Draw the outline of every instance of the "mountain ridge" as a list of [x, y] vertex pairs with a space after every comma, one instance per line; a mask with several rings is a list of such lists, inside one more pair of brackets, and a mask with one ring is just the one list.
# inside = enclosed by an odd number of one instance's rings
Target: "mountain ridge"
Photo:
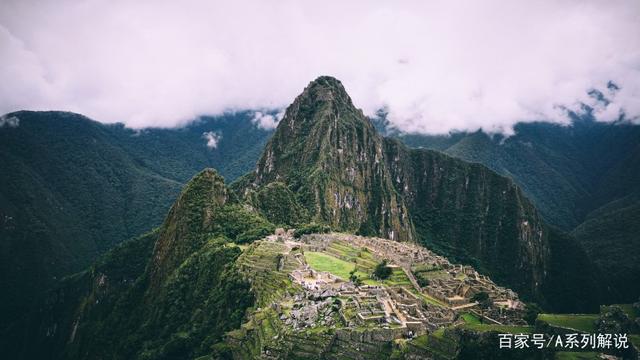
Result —
[[[512, 181], [481, 165], [475, 165], [433, 152], [413, 150], [373, 132], [373, 124], [355, 108], [339, 80], [325, 75], [311, 82], [286, 111], [285, 115], [265, 149], [254, 172], [232, 186], [241, 198], [249, 199], [265, 185], [276, 181], [284, 183], [303, 207], [307, 208], [314, 221], [327, 224], [338, 230], [393, 239], [388, 224], [404, 225], [411, 236], [394, 239], [416, 241], [434, 248], [442, 254], [478, 267], [515, 290], [540, 302], [548, 301], [543, 294], [549, 268], [551, 231], [538, 214], [536, 209]], [[373, 203], [387, 216], [380, 221], [379, 213], [367, 210], [366, 199], [374, 199]], [[339, 212], [335, 209], [347, 208], [346, 214], [356, 208], [356, 215], [343, 219], [331, 217]], [[371, 188], [364, 179], [377, 179], [381, 180]], [[328, 214], [322, 212], [327, 203], [334, 213]], [[362, 180], [365, 186], [358, 188], [350, 187]], [[475, 187], [468, 189], [470, 180]], [[363, 154], [369, 148], [369, 157]], [[376, 199], [381, 193], [384, 200]], [[341, 198], [350, 200], [340, 203]], [[347, 131], [339, 132], [342, 126]]]
[[356, 109], [341, 83], [335, 78], [323, 76], [310, 83], [288, 108], [275, 133], [268, 143], [256, 167], [251, 187], [256, 188], [274, 181], [285, 181], [297, 195], [301, 204], [315, 221], [323, 222], [340, 229], [404, 240], [414, 239], [413, 227], [407, 216], [407, 210], [392, 185], [390, 175], [384, 165], [381, 139], [362, 111]]
[[572, 114], [572, 123], [565, 126], [541, 122], [517, 124], [513, 135], [508, 137], [487, 134], [483, 132], [465, 133], [453, 133], [448, 136], [433, 136], [390, 132], [381, 119], [377, 119], [378, 129], [412, 146], [438, 150], [463, 160], [481, 163], [497, 172], [514, 179], [531, 199], [547, 222], [566, 232], [570, 232], [576, 237], [577, 245], [583, 248], [591, 262], [595, 263], [604, 277], [600, 284], [614, 301], [623, 302], [635, 301], [640, 295], [640, 287], [629, 286], [629, 279], [636, 278], [640, 270], [639, 247], [640, 243], [637, 232], [632, 231], [639, 213], [637, 209], [640, 178], [638, 162], [640, 158], [640, 126], [624, 121], [609, 123], [597, 122], [590, 114], [582, 115]]
[[[271, 132], [260, 128], [253, 121], [253, 112], [240, 112], [219, 117], [204, 117], [186, 127], [178, 129], [146, 129], [134, 131], [119, 124], [105, 125], [78, 114], [52, 111], [39, 112], [21, 111], [6, 115], [20, 120], [14, 126], [0, 126], [0, 271], [0, 285], [6, 290], [0, 293], [0, 317], [5, 318], [0, 329], [23, 314], [28, 306], [35, 301], [62, 277], [84, 269], [99, 256], [120, 242], [144, 233], [159, 225], [185, 183], [203, 168], [214, 166], [227, 178], [232, 179], [250, 170]], [[222, 136], [215, 149], [209, 148], [202, 133], [213, 132]]]
[[[288, 316], [277, 303], [269, 304], [270, 299], [296, 299], [303, 284], [294, 284], [290, 272], [303, 265], [301, 243], [286, 245], [283, 237], [293, 237], [275, 227], [325, 230], [324, 224], [341, 231], [418, 243], [466, 264], [473, 264], [482, 274], [473, 274], [475, 281], [481, 281], [484, 274], [520, 292], [524, 300], [540, 301], [545, 307], [575, 312], [594, 309], [598, 295], [591, 283], [595, 277], [585, 256], [575, 253], [573, 238], [546, 225], [531, 202], [511, 179], [501, 176], [483, 165], [466, 162], [436, 151], [410, 149], [395, 139], [385, 139], [375, 132], [370, 121], [357, 111], [336, 78], [320, 77], [295, 100], [257, 162], [255, 170], [228, 187], [219, 172], [207, 168], [193, 177], [180, 193], [159, 229], [117, 247], [87, 270], [61, 281], [58, 289], [47, 296], [24, 329], [9, 332], [5, 341], [25, 345], [27, 339], [12, 340], [27, 333], [42, 347], [21, 346], [20, 352], [58, 358], [127, 358], [158, 359], [209, 356], [231, 356], [239, 348], [261, 355], [266, 339], [277, 339], [280, 333], [264, 333]], [[358, 266], [378, 267], [370, 249], [344, 249]], [[332, 333], [321, 333], [320, 340], [331, 345]], [[441, 267], [423, 268], [414, 271], [439, 273]], [[356, 340], [364, 336], [348, 331], [342, 335]], [[424, 299], [427, 308], [442, 300]], [[391, 352], [376, 342], [375, 349]], [[413, 237], [394, 237], [403, 231]], [[395, 276], [408, 277], [401, 268]], [[241, 339], [251, 339], [250, 345], [242, 345]], [[307, 250], [312, 253], [319, 249], [312, 245]]]

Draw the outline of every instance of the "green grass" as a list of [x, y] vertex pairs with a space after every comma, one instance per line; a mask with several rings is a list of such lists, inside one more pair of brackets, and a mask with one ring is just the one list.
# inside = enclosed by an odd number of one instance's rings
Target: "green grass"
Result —
[[411, 340], [410, 342], [415, 346], [422, 349], [426, 349], [428, 346], [428, 336], [426, 335], [421, 335]]
[[444, 338], [444, 333], [446, 328], [444, 327], [442, 327], [436, 330], [436, 331], [432, 333], [433, 336], [437, 338], [442, 339]]
[[408, 344], [418, 349], [425, 350], [434, 355], [434, 358], [443, 358], [445, 359], [454, 358], [455, 354], [451, 353], [450, 351], [455, 348], [455, 340], [449, 337], [445, 336], [445, 327], [437, 329], [435, 332], [428, 334], [419, 336], [409, 341]]
[[526, 326], [506, 325], [484, 324], [469, 324], [469, 323], [462, 326], [463, 328], [480, 332], [496, 331], [502, 333], [518, 334], [522, 333], [526, 334], [533, 333], [535, 329], [533, 326]]
[[612, 304], [614, 305], [605, 306], [603, 307], [603, 311], [607, 309], [608, 307], [612, 306], [616, 306], [621, 308], [626, 315], [628, 315], [631, 320], [633, 320], [638, 317], [640, 316], [640, 312], [636, 310], [633, 306], [633, 304]]
[[393, 268], [393, 272], [389, 278], [382, 281], [383, 284], [391, 286], [398, 285], [411, 285], [411, 283], [402, 269], [403, 268]]
[[341, 255], [344, 256], [357, 256], [357, 252], [359, 251], [355, 248], [346, 244], [337, 241], [333, 241], [335, 242], [331, 243], [330, 247]]
[[416, 271], [414, 270], [413, 272], [416, 277], [422, 277], [429, 280], [436, 279], [447, 278], [450, 276], [449, 275], [446, 271], [442, 270], [424, 271]]
[[474, 314], [468, 313], [463, 313], [461, 316], [467, 325], [468, 324], [481, 324], [480, 319], [475, 316]]
[[369, 251], [354, 247], [345, 242], [339, 241], [335, 241], [330, 244], [328, 252], [346, 261], [356, 263], [359, 269], [364, 269], [364, 272], [371, 272], [378, 262]]
[[593, 360], [600, 359], [599, 353], [595, 352], [568, 352], [562, 351], [560, 352], [556, 352], [554, 358], [556, 360]]
[[419, 293], [416, 291], [411, 287], [410, 290], [411, 292], [426, 302], [432, 305], [449, 308], [449, 306], [441, 301], [425, 293]]
[[[356, 275], [362, 280], [364, 284], [371, 285], [401, 286], [404, 285], [410, 286], [411, 284], [404, 271], [400, 268], [393, 268], [393, 272], [389, 278], [382, 281], [371, 279], [370, 275], [373, 270], [373, 266], [367, 267], [362, 266], [361, 260], [368, 261], [372, 264], [376, 263], [367, 259], [367, 255], [371, 257], [370, 253], [352, 248], [356, 253], [360, 253], [360, 257], [353, 253], [354, 256], [347, 256], [353, 261], [347, 261], [326, 253], [320, 252], [305, 252], [305, 257], [308, 264], [317, 271], [326, 271], [344, 280], [348, 280], [351, 271], [357, 268]], [[333, 243], [332, 247], [336, 245], [346, 249], [346, 246]]]
[[344, 280], [349, 280], [349, 273], [355, 268], [355, 264], [345, 261], [324, 253], [318, 252], [305, 252], [305, 257], [308, 264], [317, 271], [326, 271]]
[[550, 325], [559, 327], [575, 329], [576, 330], [591, 333], [596, 331], [595, 322], [598, 319], [599, 315], [595, 314], [539, 314], [537, 319], [547, 323]]

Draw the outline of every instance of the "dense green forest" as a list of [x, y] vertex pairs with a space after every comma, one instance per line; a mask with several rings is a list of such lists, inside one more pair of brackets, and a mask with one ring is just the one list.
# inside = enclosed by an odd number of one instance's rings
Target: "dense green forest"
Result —
[[470, 133], [456, 132], [443, 136], [401, 133], [389, 127], [383, 115], [375, 120], [380, 131], [398, 139], [412, 147], [434, 149], [468, 161], [480, 163], [499, 173], [512, 178], [532, 201], [546, 221], [563, 231], [572, 233], [594, 263], [598, 265], [604, 277], [602, 283], [613, 301], [632, 301], [640, 297], [640, 286], [628, 286], [640, 277], [640, 233], [638, 229], [640, 214], [640, 126], [624, 121], [613, 123], [596, 122], [588, 113], [580, 116], [573, 114], [572, 124], [560, 125], [541, 122], [517, 124], [511, 136], [487, 134], [481, 131]]
[[[53, 112], [20, 112], [12, 115], [19, 119], [19, 126], [0, 128], [0, 198], [1, 272], [2, 346], [14, 357], [179, 359], [206, 356], [223, 359], [233, 350], [225, 335], [237, 328], [265, 304], [265, 294], [288, 290], [279, 272], [283, 258], [261, 253], [249, 244], [274, 232], [276, 227], [296, 227], [295, 238], [307, 233], [335, 231], [417, 242], [457, 262], [471, 265], [500, 284], [517, 290], [524, 300], [539, 302], [544, 308], [560, 312], [597, 311], [597, 303], [620, 301], [637, 294], [638, 155], [638, 127], [581, 121], [567, 127], [539, 123], [518, 125], [515, 136], [504, 138], [478, 133], [436, 137], [393, 133], [385, 139], [353, 104], [339, 80], [323, 76], [310, 84], [288, 109], [275, 134], [257, 127], [248, 112], [198, 120], [185, 128], [132, 130], [119, 125], [103, 125], [76, 114]], [[259, 267], [266, 283], [249, 283], [245, 269]], [[204, 136], [215, 132], [215, 145]]]
[[[271, 132], [257, 127], [251, 120], [252, 113], [244, 112], [215, 117], [205, 117], [184, 128], [131, 130], [119, 125], [104, 125], [77, 114], [60, 112], [24, 112], [11, 114], [19, 120], [19, 127], [0, 127], [0, 288], [0, 315], [3, 319], [0, 331], [22, 314], [24, 309], [60, 277], [81, 270], [103, 253], [122, 241], [148, 231], [160, 224], [171, 204], [188, 179], [206, 167], [215, 167], [230, 181], [251, 169]], [[216, 148], [209, 148], [203, 135], [207, 131], [220, 135]]]
[[[28, 339], [37, 339], [38, 349], [53, 350], [56, 357], [90, 358], [107, 353], [124, 358], [178, 358], [228, 352], [222, 335], [240, 325], [246, 310], [254, 306], [254, 295], [236, 263], [245, 245], [273, 233], [276, 227], [297, 228], [295, 235], [334, 230], [418, 242], [456, 262], [467, 263], [529, 299], [560, 312], [592, 311], [599, 302], [631, 302], [638, 297], [640, 220], [640, 132], [638, 125], [597, 123], [591, 119], [576, 119], [570, 127], [544, 123], [518, 124], [513, 136], [488, 135], [482, 132], [431, 136], [397, 133], [367, 119], [351, 102], [340, 82], [323, 76], [311, 84], [293, 103], [275, 135], [253, 124], [251, 111], [201, 118], [185, 128], [132, 130], [119, 125], [103, 125], [76, 114], [57, 112], [20, 112], [12, 115], [19, 119], [19, 126], [0, 128], [0, 275], [3, 348], [11, 344], [11, 354], [34, 356]], [[212, 144], [205, 134], [216, 134]]]
[[254, 298], [247, 283], [236, 268], [235, 262], [241, 252], [235, 241], [254, 241], [242, 234], [255, 234], [267, 226], [272, 234], [273, 226], [258, 214], [244, 209], [226, 188], [223, 178], [213, 170], [207, 169], [194, 177], [186, 186], [172, 207], [164, 223], [152, 232], [118, 245], [86, 270], [74, 276], [65, 278], [40, 306], [38, 313], [32, 314], [27, 327], [18, 333], [7, 334], [3, 341], [18, 339], [5, 347], [12, 350], [8, 353], [29, 358], [80, 358], [84, 359], [105, 358], [174, 359], [193, 358], [211, 353], [213, 348], [221, 341], [224, 333], [239, 326], [247, 309], [254, 304]]

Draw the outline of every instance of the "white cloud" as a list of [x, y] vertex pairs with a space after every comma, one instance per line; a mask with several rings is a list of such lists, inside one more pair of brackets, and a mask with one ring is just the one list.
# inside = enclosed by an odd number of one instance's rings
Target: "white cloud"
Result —
[[19, 126], [19, 118], [15, 116], [10, 116], [2, 115], [4, 116], [0, 116], [0, 128], [4, 127], [5, 126], [9, 127], [14, 128]]
[[640, 4], [637, 0], [447, 1], [348, 1], [303, 2], [291, 0], [219, 1], [191, 0], [180, 1], [68, 0], [3, 0], [0, 5], [0, 113], [23, 109], [55, 109], [79, 112], [102, 122], [121, 121], [132, 127], [182, 125], [201, 114], [219, 114], [226, 110], [284, 108], [315, 76], [332, 75], [342, 80], [357, 105], [369, 114], [386, 105], [390, 121], [403, 130], [441, 133], [453, 129], [508, 131], [515, 121], [545, 120], [567, 122], [564, 108], [578, 109], [581, 103], [594, 102], [586, 93], [594, 87], [604, 92], [610, 79], [621, 87], [609, 105], [595, 112], [601, 120], [613, 120], [622, 110], [629, 117], [640, 116]]
[[211, 149], [213, 149], [217, 148], [218, 144], [222, 138], [222, 134], [221, 134], [217, 132], [209, 131], [211, 132], [205, 132], [203, 133], [203, 137], [206, 141], [206, 146]]
[[284, 111], [273, 114], [264, 113], [260, 111], [255, 111], [252, 121], [261, 128], [268, 130], [275, 129], [280, 121], [284, 115]]

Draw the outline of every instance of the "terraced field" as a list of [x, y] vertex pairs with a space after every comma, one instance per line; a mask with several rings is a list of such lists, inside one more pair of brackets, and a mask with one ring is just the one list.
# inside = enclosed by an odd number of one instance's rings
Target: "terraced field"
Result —
[[305, 252], [305, 258], [308, 264], [316, 271], [326, 271], [344, 280], [349, 280], [350, 272], [356, 269], [356, 274], [366, 285], [407, 286], [411, 286], [411, 283], [402, 269], [394, 266], [391, 276], [383, 281], [372, 279], [370, 275], [372, 274], [375, 267], [382, 259], [377, 259], [366, 249], [359, 249], [341, 241], [333, 241], [325, 252]]
[[355, 264], [348, 262], [327, 254], [320, 252], [305, 252], [305, 258], [308, 264], [316, 271], [324, 271], [329, 272], [345, 281], [349, 279], [349, 273], [355, 268]]
[[596, 330], [595, 322], [599, 316], [598, 314], [538, 314], [538, 320], [545, 322], [552, 326], [574, 329], [580, 331], [587, 333], [594, 333]]
[[461, 316], [467, 325], [468, 324], [481, 324], [479, 318], [474, 315], [470, 313], [462, 313]]
[[457, 344], [452, 338], [445, 336], [445, 328], [441, 328], [433, 333], [419, 336], [406, 343], [402, 352], [406, 354], [411, 354], [419, 358], [452, 359], [456, 356]]
[[500, 333], [521, 334], [529, 334], [534, 332], [535, 328], [532, 326], [503, 325], [487, 324], [483, 324], [479, 323], [475, 324], [470, 324], [468, 323], [461, 326], [466, 329], [482, 332], [495, 331]]
[[288, 274], [296, 268], [299, 264], [292, 254], [286, 255], [281, 254], [286, 250], [285, 245], [274, 242], [259, 241], [246, 248], [238, 259], [239, 268], [250, 281], [257, 296], [258, 306], [264, 306], [288, 293], [293, 294], [296, 290], [296, 285], [291, 282]]

